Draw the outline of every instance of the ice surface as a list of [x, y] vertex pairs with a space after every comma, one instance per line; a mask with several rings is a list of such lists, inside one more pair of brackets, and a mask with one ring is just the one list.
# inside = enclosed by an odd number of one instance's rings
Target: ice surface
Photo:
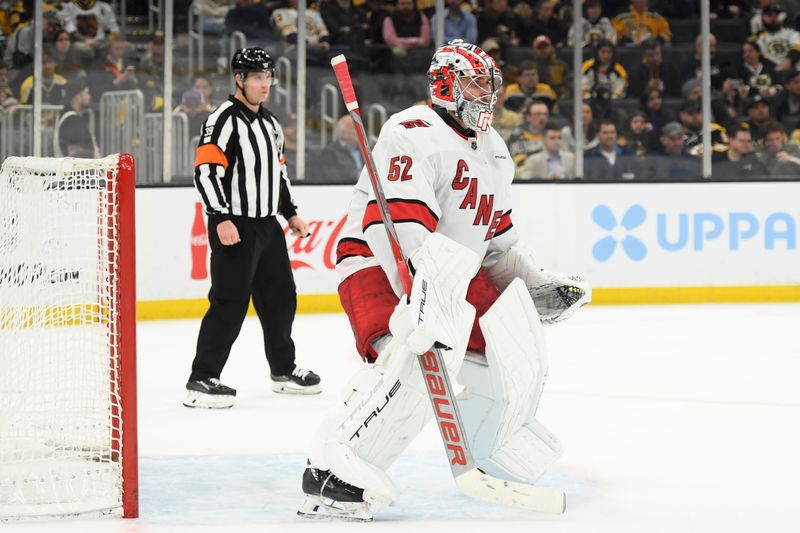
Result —
[[294, 326], [299, 363], [320, 373], [325, 392], [313, 398], [272, 394], [257, 320], [248, 319], [222, 376], [223, 382], [238, 389], [237, 405], [229, 411], [190, 410], [180, 404], [193, 353], [200, 320], [141, 323], [138, 328], [141, 483], [141, 519], [133, 521], [111, 518], [0, 524], [0, 531], [61, 531], [147, 533], [162, 531], [410, 531], [497, 531], [622, 533], [800, 531], [797, 506], [800, 471], [800, 335], [800, 304], [626, 307], [589, 307], [565, 323], [545, 328], [550, 351], [550, 373], [539, 410], [539, 419], [563, 440], [565, 453], [541, 484], [563, 487], [567, 494], [567, 514], [560, 516], [542, 515], [475, 502], [458, 493], [451, 478], [434, 425], [429, 426], [390, 470], [403, 495], [397, 507], [375, 509], [376, 521], [369, 525], [308, 521], [296, 517], [304, 453], [325, 410], [360, 363], [354, 353], [351, 331], [344, 315], [299, 316]]

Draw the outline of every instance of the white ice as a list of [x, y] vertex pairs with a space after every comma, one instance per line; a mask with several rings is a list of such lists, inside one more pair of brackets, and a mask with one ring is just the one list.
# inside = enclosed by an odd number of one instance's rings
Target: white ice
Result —
[[160, 531], [409, 531], [463, 531], [608, 532], [800, 532], [799, 498], [800, 460], [800, 304], [630, 307], [588, 307], [567, 323], [545, 328], [550, 352], [550, 371], [538, 418], [562, 439], [566, 453], [540, 483], [565, 489], [568, 509], [563, 516], [542, 515], [475, 502], [456, 492], [434, 425], [429, 426], [390, 470], [403, 494], [397, 507], [375, 509], [375, 522], [365, 525], [310, 521], [295, 516], [306, 451], [320, 418], [360, 363], [354, 353], [351, 331], [344, 315], [299, 316], [294, 326], [299, 362], [323, 376], [324, 394], [314, 397], [290, 397], [271, 393], [258, 322], [249, 317], [222, 376], [224, 382], [238, 389], [237, 405], [229, 411], [189, 410], [180, 404], [194, 349], [199, 320], [140, 323], [138, 330], [141, 518], [0, 523], [0, 531], [60, 531], [148, 533]]

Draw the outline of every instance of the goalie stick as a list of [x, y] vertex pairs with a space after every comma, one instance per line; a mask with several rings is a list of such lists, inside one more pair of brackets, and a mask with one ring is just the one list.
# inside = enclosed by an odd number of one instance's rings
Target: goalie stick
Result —
[[[463, 426], [443, 359], [435, 345], [431, 351], [421, 354], [418, 359], [437, 423], [457, 486], [465, 494], [476, 499], [541, 512], [560, 514], [565, 511], [565, 496], [562, 490], [503, 480], [487, 475], [476, 466], [466, 438]], [[340, 54], [330, 60], [347, 109], [354, 124], [358, 136], [360, 149], [375, 196], [378, 210], [389, 240], [404, 293], [410, 296], [412, 284], [411, 276], [403, 254], [369, 146], [367, 137], [345, 56]]]

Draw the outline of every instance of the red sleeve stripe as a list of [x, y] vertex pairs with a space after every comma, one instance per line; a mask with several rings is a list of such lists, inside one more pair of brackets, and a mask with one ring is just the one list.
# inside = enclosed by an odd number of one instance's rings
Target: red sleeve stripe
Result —
[[493, 237], [497, 237], [510, 230], [513, 226], [511, 219], [511, 210], [510, 210], [503, 214], [494, 233]]
[[372, 257], [373, 254], [367, 243], [361, 240], [352, 238], [343, 238], [338, 242], [336, 250], [336, 264], [349, 257], [359, 256], [360, 257]]
[[[434, 212], [423, 202], [416, 200], [391, 199], [387, 201], [392, 221], [396, 224], [405, 223], [416, 223], [422, 225], [430, 232], [435, 232], [438, 222], [438, 218]], [[362, 230], [365, 231], [370, 225], [382, 223], [376, 201], [372, 200], [367, 205], [362, 222]]]

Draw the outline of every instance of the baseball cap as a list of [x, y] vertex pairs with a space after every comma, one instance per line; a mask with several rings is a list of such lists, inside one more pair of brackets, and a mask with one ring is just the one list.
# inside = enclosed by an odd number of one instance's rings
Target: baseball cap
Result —
[[768, 4], [762, 8], [762, 13], [767, 14], [777, 14], [782, 13], [782, 9], [779, 4]]
[[661, 132], [661, 136], [671, 137], [675, 135], [683, 133], [683, 126], [679, 123], [675, 121], [671, 121], [664, 126]]
[[545, 45], [549, 46], [552, 44], [550, 38], [545, 35], [540, 35], [534, 39], [533, 44], [533, 48], [537, 48], [541, 47]]

